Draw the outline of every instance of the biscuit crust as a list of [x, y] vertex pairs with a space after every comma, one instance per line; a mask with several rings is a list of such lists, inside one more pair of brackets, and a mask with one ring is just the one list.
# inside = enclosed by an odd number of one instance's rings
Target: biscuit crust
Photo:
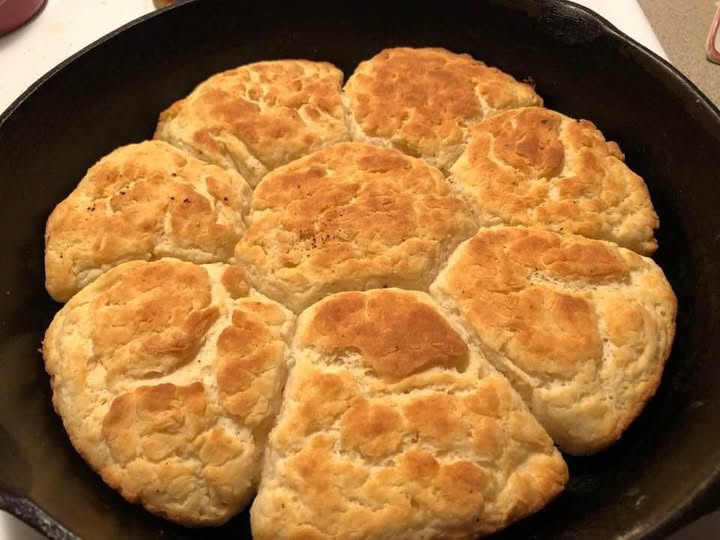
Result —
[[118, 490], [128, 501], [142, 504], [150, 511], [184, 525], [216, 525], [225, 522], [245, 506], [253, 494], [259, 475], [261, 458], [267, 433], [278, 408], [286, 373], [286, 347], [295, 319], [288, 310], [251, 290], [239, 268], [218, 264], [201, 266], [172, 259], [151, 262], [130, 261], [111, 270], [76, 295], [57, 314], [44, 337], [43, 353], [53, 389], [53, 402], [76, 449], [110, 486]]
[[662, 271], [652, 260], [608, 242], [526, 228], [498, 227], [483, 230], [460, 246], [430, 288], [432, 295], [478, 338], [487, 358], [506, 376], [559, 446], [570, 454], [591, 454], [615, 442], [639, 413], [658, 387], [674, 336], [677, 301]]
[[573, 119], [548, 109], [529, 107], [504, 112], [471, 127], [467, 147], [451, 169], [450, 181], [454, 189], [469, 205], [481, 225], [519, 225], [536, 227], [610, 241], [645, 255], [653, 253], [657, 246], [653, 233], [659, 224], [644, 180], [625, 165], [624, 156], [616, 143], [606, 141], [601, 132], [589, 121]]
[[401, 47], [384, 50], [371, 59], [360, 63], [345, 85], [344, 97], [349, 116], [353, 140], [372, 143], [394, 148], [416, 157], [421, 157], [442, 170], [446, 171], [459, 155], [469, 126], [502, 110], [533, 105], [542, 105], [542, 100], [530, 86], [495, 68], [490, 67], [466, 54], [457, 54], [441, 48], [413, 48]]
[[338, 293], [312, 306], [300, 316], [291, 352], [292, 368], [277, 424], [270, 435], [260, 489], [251, 509], [253, 533], [256, 539], [311, 538], [472, 538], [490, 533], [542, 507], [562, 489], [567, 479], [567, 467], [550, 439], [506, 381], [455, 328], [426, 293], [394, 289]]
[[250, 187], [240, 175], [199, 161], [161, 141], [147, 141], [116, 149], [91, 167], [74, 191], [54, 209], [47, 222], [45, 237], [45, 259], [46, 289], [55, 300], [64, 302], [107, 270], [128, 260], [152, 260], [164, 257], [177, 257], [197, 263], [226, 262], [232, 257], [234, 248], [245, 226], [244, 217], [248, 211], [251, 194]]
[[258, 186], [253, 195], [249, 227], [238, 244], [235, 253], [237, 262], [245, 266], [251, 281], [260, 291], [297, 312], [326, 295], [343, 290], [395, 286], [416, 289], [427, 288], [444, 260], [459, 242], [473, 234], [477, 227], [463, 202], [453, 196], [440, 171], [419, 159], [409, 157], [397, 151], [359, 143], [342, 143], [319, 151], [270, 173]]
[[154, 138], [164, 140], [201, 159], [240, 172], [254, 187], [269, 171], [325, 146], [349, 139], [344, 110], [341, 102], [342, 72], [330, 63], [302, 60], [278, 60], [249, 64], [214, 75], [200, 84], [185, 98], [176, 102], [160, 115]]

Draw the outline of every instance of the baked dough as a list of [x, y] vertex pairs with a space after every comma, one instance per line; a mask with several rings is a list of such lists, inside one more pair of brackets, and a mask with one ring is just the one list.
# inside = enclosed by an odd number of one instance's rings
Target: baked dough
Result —
[[361, 63], [342, 89], [343, 74], [331, 64], [304, 60], [261, 61], [214, 75], [160, 115], [154, 140], [120, 148], [99, 161], [49, 218], [46, 231], [46, 287], [55, 300], [67, 301], [47, 330], [42, 349], [56, 408], [76, 449], [113, 489], [154, 513], [185, 526], [220, 525], [243, 509], [259, 488], [251, 513], [253, 536], [259, 539], [468, 539], [492, 533], [542, 508], [564, 488], [569, 471], [553, 441], [570, 454], [592, 454], [617, 440], [657, 389], [674, 335], [677, 301], [661, 270], [643, 255], [655, 251], [658, 221], [643, 180], [624, 164], [622, 152], [592, 125], [546, 109], [532, 87], [469, 56], [435, 48], [393, 48]]
[[235, 254], [237, 262], [246, 266], [250, 281], [263, 293], [298, 312], [324, 296], [338, 291], [396, 286], [414, 289], [426, 289], [449, 254], [458, 244], [476, 231], [476, 226], [464, 204], [450, 194], [448, 185], [439, 171], [422, 160], [407, 156], [397, 151], [359, 143], [341, 143], [302, 158], [267, 175], [254, 191], [248, 229], [238, 244]]
[[147, 141], [118, 148], [103, 158], [90, 169], [73, 192], [54, 209], [47, 222], [45, 258], [46, 288], [55, 300], [64, 302], [104, 272], [121, 263], [131, 260], [149, 260], [169, 256], [200, 263], [228, 261], [245, 226], [243, 220], [248, 210], [251, 194], [250, 187], [239, 174], [206, 164], [160, 141]]
[[570, 454], [591, 454], [615, 442], [639, 413], [657, 388], [673, 341], [677, 308], [675, 296], [661, 269], [651, 260], [612, 243], [524, 228], [499, 227], [482, 230], [458, 248], [429, 290], [436, 299], [475, 335], [488, 359], [504, 374], [523, 397], [533, 413], [562, 449]]
[[561, 491], [567, 479], [567, 466], [547, 435], [509, 385], [461, 335], [426, 293], [390, 289], [335, 294], [312, 306], [300, 316], [291, 351], [291, 369], [278, 422], [271, 432], [259, 492], [250, 511], [254, 539], [309, 539], [366, 538], [378, 539], [471, 538], [492, 532], [540, 508]]
[[460, 154], [468, 126], [505, 109], [542, 104], [542, 100], [528, 84], [518, 82], [511, 76], [495, 68], [490, 67], [466, 54], [457, 54], [441, 48], [413, 48], [402, 47], [384, 50], [369, 60], [360, 63], [345, 85], [344, 96], [353, 140], [395, 148], [416, 157], [422, 157], [445, 172]]
[[349, 139], [341, 100], [342, 72], [330, 63], [302, 60], [279, 60], [249, 64], [214, 75], [199, 85], [185, 98], [175, 103], [160, 115], [155, 137], [164, 140], [201, 159], [228, 168], [237, 170], [254, 186], [269, 171], [322, 147]]
[[217, 264], [201, 266], [172, 259], [151, 262], [131, 261], [112, 269], [77, 294], [57, 314], [44, 337], [43, 352], [53, 388], [53, 402], [76, 449], [110, 486], [118, 490], [127, 500], [143, 504], [150, 511], [184, 525], [216, 525], [225, 522], [245, 506], [253, 494], [260, 470], [260, 460], [269, 428], [278, 408], [286, 373], [286, 347], [295, 319], [286, 309], [251, 290], [238, 267]]
[[533, 107], [506, 111], [471, 127], [467, 147], [451, 169], [450, 181], [458, 194], [468, 203], [481, 225], [519, 225], [539, 227], [559, 232], [580, 234], [587, 237], [611, 241], [642, 254], [651, 254], [657, 247], [653, 232], [659, 224], [644, 180], [625, 165], [623, 155], [616, 143], [606, 141], [601, 132], [589, 121], [573, 119], [548, 109]]

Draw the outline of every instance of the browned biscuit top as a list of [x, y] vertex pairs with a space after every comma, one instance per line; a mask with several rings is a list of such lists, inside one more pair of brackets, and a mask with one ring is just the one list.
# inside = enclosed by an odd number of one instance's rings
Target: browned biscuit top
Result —
[[45, 264], [47, 290], [56, 300], [65, 301], [104, 272], [120, 263], [131, 260], [148, 260], [171, 256], [199, 263], [227, 261], [232, 257], [233, 249], [245, 227], [243, 219], [248, 210], [251, 195], [249, 186], [239, 174], [206, 164], [160, 141], [147, 141], [118, 148], [103, 158], [90, 169], [74, 191], [54, 209], [47, 222]]
[[250, 279], [263, 293], [298, 311], [327, 294], [341, 290], [391, 286], [414, 288], [427, 287], [442, 261], [458, 243], [475, 232], [475, 225], [463, 203], [451, 195], [441, 172], [422, 161], [396, 151], [358, 143], [342, 143], [319, 151], [279, 169], [268, 175], [254, 191], [250, 224], [236, 248], [237, 262], [246, 265]]
[[432, 292], [446, 308], [459, 313], [479, 338], [489, 359], [506, 374], [559, 445], [571, 453], [590, 453], [614, 442], [637, 415], [658, 386], [674, 334], [676, 302], [673, 292], [662, 272], [653, 261], [610, 243], [533, 229], [500, 227], [484, 229], [459, 247], [431, 287]]
[[526, 225], [611, 241], [643, 254], [650, 254], [657, 248], [653, 233], [658, 223], [645, 182], [624, 164], [624, 157], [616, 143], [607, 141], [592, 123], [584, 120], [575, 120], [548, 109], [531, 107], [506, 111], [480, 123], [471, 128], [467, 147], [452, 168], [450, 180], [457, 191], [467, 202], [482, 225]]
[[254, 186], [269, 171], [324, 146], [349, 139], [341, 99], [342, 72], [329, 63], [303, 60], [279, 60], [249, 64], [214, 75], [199, 85], [190, 95], [174, 104], [160, 115], [155, 137], [169, 142], [201, 159], [232, 169], [237, 169]]
[[437, 313], [431, 306], [416, 302], [413, 298], [400, 295], [389, 295], [390, 299], [380, 294], [369, 296], [358, 292], [346, 294], [332, 302], [325, 303], [316, 311], [312, 327], [301, 338], [301, 343], [310, 342], [330, 354], [349, 349], [358, 349], [377, 375], [391, 380], [403, 378], [420, 370], [433, 366], [453, 367], [463, 363], [467, 353], [467, 347], [460, 337]]
[[294, 320], [286, 309], [251, 290], [239, 269], [220, 264], [200, 266], [170, 258], [154, 262], [130, 261], [109, 271], [72, 298], [55, 317], [46, 334], [43, 346], [46, 368], [52, 379], [53, 402], [76, 449], [110, 486], [118, 490], [128, 501], [141, 503], [149, 510], [184, 525], [220, 525], [240, 510], [253, 494], [267, 433], [278, 408], [286, 372], [285, 351]]
[[345, 85], [346, 102], [354, 122], [353, 138], [360, 141], [382, 142], [416, 157], [423, 157], [439, 168], [446, 169], [457, 156], [468, 126], [501, 110], [532, 105], [542, 105], [542, 100], [528, 84], [521, 83], [502, 71], [488, 66], [466, 54], [456, 54], [441, 48], [392, 48], [383, 51], [371, 59], [361, 63]]
[[317, 303], [301, 315], [291, 353], [292, 369], [278, 422], [271, 433], [260, 490], [251, 510], [254, 538], [469, 538], [489, 533], [543, 506], [561, 490], [567, 478], [567, 468], [551, 441], [503, 377], [497, 374], [474, 349], [470, 348], [425, 293], [394, 289], [339, 293]]

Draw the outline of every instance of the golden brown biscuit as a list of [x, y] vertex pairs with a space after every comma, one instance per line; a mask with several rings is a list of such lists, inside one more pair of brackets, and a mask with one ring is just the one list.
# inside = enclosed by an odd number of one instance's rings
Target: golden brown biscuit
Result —
[[281, 60], [254, 63], [229, 70], [213, 76], [202, 83], [186, 98], [175, 103], [160, 115], [155, 137], [164, 140], [201, 159], [231, 169], [236, 169], [254, 186], [269, 171], [320, 148], [349, 139], [341, 100], [342, 72], [330, 63], [303, 60]]
[[506, 381], [462, 337], [427, 294], [396, 289], [338, 293], [310, 307], [298, 318], [298, 329], [290, 352], [292, 367], [278, 421], [270, 435], [259, 492], [250, 511], [255, 539], [416, 538], [471, 538], [490, 533], [541, 508], [562, 490], [567, 478], [567, 467], [550, 439]]
[[530, 85], [519, 82], [509, 75], [495, 68], [490, 67], [466, 54], [456, 54], [440, 48], [402, 48], [385, 49], [371, 59], [360, 64], [345, 85], [344, 98], [350, 117], [351, 132], [353, 140], [393, 147], [410, 155], [423, 158], [444, 171], [458, 158], [469, 126], [502, 110], [533, 105], [542, 105], [542, 100]]
[[395, 286], [417, 289], [427, 288], [443, 262], [456, 245], [476, 231], [472, 218], [462, 202], [452, 196], [442, 174], [422, 160], [409, 157], [397, 151], [359, 143], [343, 143], [319, 151], [270, 173], [257, 187], [254, 193], [249, 226], [236, 248], [236, 261], [245, 265], [251, 282], [262, 292], [298, 312], [320, 298], [337, 291]]
[[482, 230], [459, 247], [431, 287], [431, 292], [444, 308], [457, 315], [458, 324], [466, 321], [488, 359], [507, 376], [528, 404], [531, 410], [561, 448], [571, 454], [590, 454], [613, 443], [636, 417], [657, 388], [673, 340], [677, 307], [675, 296], [661, 269], [651, 260], [611, 243], [533, 229], [500, 227]]
[[450, 181], [459, 195], [467, 201], [481, 225], [526, 225], [611, 241], [643, 254], [651, 254], [657, 247], [653, 234], [658, 222], [644, 181], [624, 164], [624, 157], [616, 143], [607, 141], [591, 122], [573, 119], [547, 109], [531, 107], [504, 112], [471, 127], [468, 144], [461, 156], [451, 169]]
[[250, 188], [240, 175], [199, 161], [160, 141], [148, 141], [121, 147], [103, 158], [90, 169], [74, 191], [54, 209], [47, 222], [45, 259], [46, 287], [51, 296], [59, 301], [67, 301], [78, 291], [110, 268], [129, 260], [147, 260], [170, 256], [198, 263], [228, 261], [244, 227], [243, 219], [249, 207]]
[[57, 314], [45, 336], [43, 351], [47, 370], [52, 380], [53, 402], [76, 449], [110, 486], [120, 491], [127, 500], [141, 504], [151, 511], [183, 525], [214, 525], [226, 521], [250, 500], [260, 471], [260, 461], [268, 431], [278, 408], [286, 371], [285, 351], [294, 320], [286, 309], [251, 290], [238, 267], [217, 264], [201, 266], [172, 259], [151, 262], [130, 261], [111, 270], [76, 295]]

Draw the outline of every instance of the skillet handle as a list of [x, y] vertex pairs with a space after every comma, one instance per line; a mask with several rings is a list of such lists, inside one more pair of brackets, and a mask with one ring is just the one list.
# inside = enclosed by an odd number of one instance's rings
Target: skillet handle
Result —
[[3, 510], [16, 517], [50, 539], [53, 540], [80, 540], [78, 537], [64, 527], [33, 502], [24, 497], [11, 494], [5, 491], [0, 491], [0, 510]]

